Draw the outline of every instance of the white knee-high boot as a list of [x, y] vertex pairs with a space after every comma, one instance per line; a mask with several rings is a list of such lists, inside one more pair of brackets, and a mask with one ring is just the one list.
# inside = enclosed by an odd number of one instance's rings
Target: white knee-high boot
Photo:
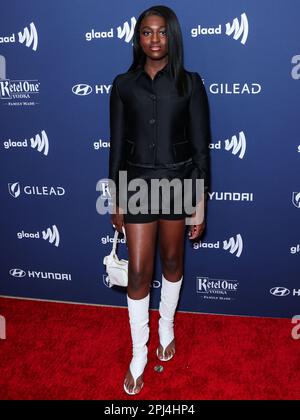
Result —
[[135, 394], [136, 379], [142, 374], [147, 363], [147, 357], [148, 351], [147, 344], [149, 337], [149, 309], [150, 293], [145, 298], [137, 300], [131, 298], [127, 295], [128, 308], [133, 350], [133, 356], [130, 365], [130, 370], [134, 380], [134, 387], [132, 392], [128, 391], [124, 384], [125, 391], [129, 394]]
[[165, 361], [169, 360], [174, 356], [165, 357], [165, 351], [166, 347], [173, 341], [174, 337], [174, 317], [179, 298], [180, 291], [183, 279], [183, 275], [180, 280], [176, 282], [171, 282], [166, 279], [162, 273], [162, 277], [161, 298], [159, 308], [160, 317], [159, 322], [159, 337], [160, 343], [163, 348], [163, 359], [159, 359]]

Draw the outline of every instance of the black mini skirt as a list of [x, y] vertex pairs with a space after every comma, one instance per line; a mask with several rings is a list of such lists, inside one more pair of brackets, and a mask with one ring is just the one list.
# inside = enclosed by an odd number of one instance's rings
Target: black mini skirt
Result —
[[[144, 223], [154, 221], [159, 219], [174, 220], [184, 219], [191, 216], [198, 199], [196, 192], [196, 180], [198, 177], [198, 171], [191, 159], [181, 165], [174, 167], [164, 167], [150, 168], [132, 165], [128, 161], [126, 164], [127, 177], [126, 188], [120, 188], [120, 206], [125, 210], [124, 215], [124, 223]], [[157, 182], [164, 186], [157, 186]], [[170, 186], [167, 181], [171, 182]]]

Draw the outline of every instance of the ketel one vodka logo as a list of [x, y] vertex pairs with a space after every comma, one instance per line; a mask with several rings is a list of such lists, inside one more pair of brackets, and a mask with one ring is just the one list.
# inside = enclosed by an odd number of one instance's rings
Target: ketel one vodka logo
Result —
[[[237, 17], [231, 22], [226, 23], [225, 28], [225, 32], [227, 36], [232, 36], [234, 40], [239, 40], [244, 46], [248, 37], [249, 30], [249, 26], [247, 17], [246, 13], [242, 13], [239, 21]], [[196, 28], [192, 28], [191, 32], [191, 36], [194, 37], [205, 35], [222, 35], [222, 25], [220, 24], [216, 27], [204, 27], [199, 24]]]
[[0, 79], [0, 98], [3, 100], [15, 100], [28, 99], [32, 99], [32, 95], [39, 94], [40, 86], [40, 82], [37, 80], [18, 80], [4, 79]]
[[33, 51], [37, 51], [38, 43], [38, 34], [34, 23], [32, 21], [29, 26], [24, 28], [23, 31], [19, 31], [17, 35], [14, 33], [10, 35], [7, 36], [0, 34], [0, 44], [3, 43], [16, 43], [17, 38], [19, 43], [23, 44], [27, 47], [32, 49]]
[[7, 77], [6, 66], [6, 60], [4, 56], [0, 55], [0, 100], [8, 102], [3, 105], [16, 106], [30, 106], [38, 104], [33, 100], [35, 95], [39, 94], [40, 86], [40, 82], [36, 80], [13, 80]]
[[60, 237], [59, 232], [56, 226], [57, 225], [52, 225], [52, 228], [48, 228], [40, 233], [39, 231], [35, 232], [26, 232], [22, 231], [17, 233], [18, 240], [19, 239], [39, 239], [41, 238], [47, 241], [57, 247], [59, 246], [60, 242]]
[[220, 298], [226, 296], [230, 293], [235, 293], [238, 291], [238, 287], [239, 283], [234, 280], [216, 279], [212, 279], [208, 277], [197, 277], [197, 293], [204, 295], [218, 296]]

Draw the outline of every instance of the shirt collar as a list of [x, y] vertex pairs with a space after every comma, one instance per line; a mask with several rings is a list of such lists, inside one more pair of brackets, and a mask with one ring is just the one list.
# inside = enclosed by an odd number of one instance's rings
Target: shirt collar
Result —
[[[144, 70], [144, 66], [140, 65], [136, 68], [136, 79], [142, 75], [143, 74], [148, 75], [148, 73]], [[157, 76], [158, 74], [162, 75], [165, 74], [169, 74], [168, 66], [168, 62], [162, 69], [157, 72]]]

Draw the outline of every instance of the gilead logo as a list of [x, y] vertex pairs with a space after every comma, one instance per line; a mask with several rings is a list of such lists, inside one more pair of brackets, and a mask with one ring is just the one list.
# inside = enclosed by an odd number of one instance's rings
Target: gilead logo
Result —
[[295, 207], [300, 209], [300, 192], [293, 192], [292, 196], [292, 200], [293, 204]]

